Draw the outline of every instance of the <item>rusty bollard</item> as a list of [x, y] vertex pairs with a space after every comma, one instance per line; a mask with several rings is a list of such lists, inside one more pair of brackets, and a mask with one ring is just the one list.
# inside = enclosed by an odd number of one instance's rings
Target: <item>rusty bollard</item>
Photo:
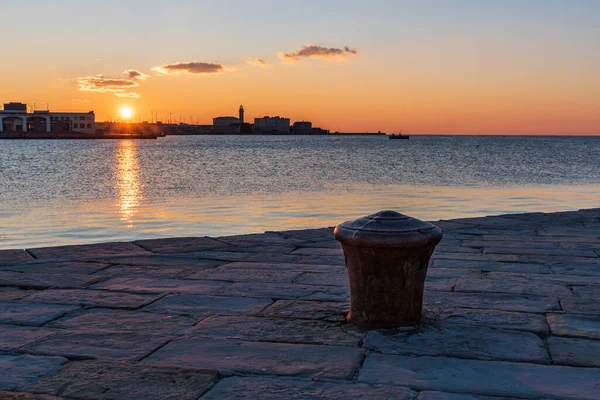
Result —
[[442, 232], [439, 227], [393, 211], [382, 211], [375, 214], [352, 221], [345, 222], [335, 227], [334, 236], [342, 245], [349, 277], [351, 299], [349, 320], [363, 329], [388, 328], [415, 324], [421, 320], [424, 284], [430, 258], [436, 246], [442, 238]]

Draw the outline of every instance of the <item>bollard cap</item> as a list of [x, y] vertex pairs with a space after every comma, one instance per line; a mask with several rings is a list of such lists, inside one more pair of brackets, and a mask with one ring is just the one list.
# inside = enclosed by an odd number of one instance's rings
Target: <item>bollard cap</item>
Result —
[[389, 248], [402, 248], [435, 246], [442, 239], [442, 230], [435, 225], [399, 213], [394, 211], [386, 210], [352, 221], [347, 221], [337, 226], [334, 231], [335, 238], [343, 244], [358, 247]]

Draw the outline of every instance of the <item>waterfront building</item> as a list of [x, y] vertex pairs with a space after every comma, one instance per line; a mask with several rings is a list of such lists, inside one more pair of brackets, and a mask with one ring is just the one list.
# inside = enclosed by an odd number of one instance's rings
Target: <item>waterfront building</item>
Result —
[[254, 130], [261, 132], [269, 133], [290, 134], [290, 118], [282, 118], [278, 116], [272, 117], [266, 116], [261, 118], [254, 118]]
[[296, 134], [303, 135], [310, 134], [312, 130], [312, 122], [306, 121], [296, 121], [291, 128], [292, 134]]
[[239, 122], [242, 126], [243, 125], [245, 121], [244, 120], [244, 110], [243, 105], [240, 105], [239, 112]]
[[17, 132], [64, 132], [95, 133], [95, 115], [93, 111], [85, 112], [52, 112], [48, 110], [34, 110], [30, 113], [27, 105], [23, 103], [12, 102], [4, 104], [4, 108], [0, 113], [0, 132], [12, 133]]
[[231, 116], [225, 116], [213, 118], [214, 133], [219, 134], [236, 134], [240, 132], [240, 121], [238, 118]]

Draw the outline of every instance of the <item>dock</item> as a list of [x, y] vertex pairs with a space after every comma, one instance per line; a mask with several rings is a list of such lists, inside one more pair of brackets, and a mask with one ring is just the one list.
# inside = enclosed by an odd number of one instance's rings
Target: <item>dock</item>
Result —
[[0, 399], [256, 399], [352, 398], [357, 399], [456, 400], [529, 399], [600, 399], [600, 208], [570, 212], [518, 214], [433, 222], [444, 229], [444, 236], [432, 258], [425, 287], [423, 323], [415, 327], [364, 332], [346, 322], [350, 294], [342, 251], [329, 228], [219, 237], [191, 237], [0, 251]]

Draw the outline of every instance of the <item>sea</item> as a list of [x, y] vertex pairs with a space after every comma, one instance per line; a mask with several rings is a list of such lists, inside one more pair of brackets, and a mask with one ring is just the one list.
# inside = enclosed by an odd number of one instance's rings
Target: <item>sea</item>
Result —
[[600, 207], [600, 137], [478, 136], [413, 136], [408, 140], [389, 140], [384, 136], [173, 136], [152, 140], [62, 140], [0, 141], [0, 250], [165, 237], [216, 236], [329, 226], [387, 209], [428, 220], [529, 212], [548, 212]]

